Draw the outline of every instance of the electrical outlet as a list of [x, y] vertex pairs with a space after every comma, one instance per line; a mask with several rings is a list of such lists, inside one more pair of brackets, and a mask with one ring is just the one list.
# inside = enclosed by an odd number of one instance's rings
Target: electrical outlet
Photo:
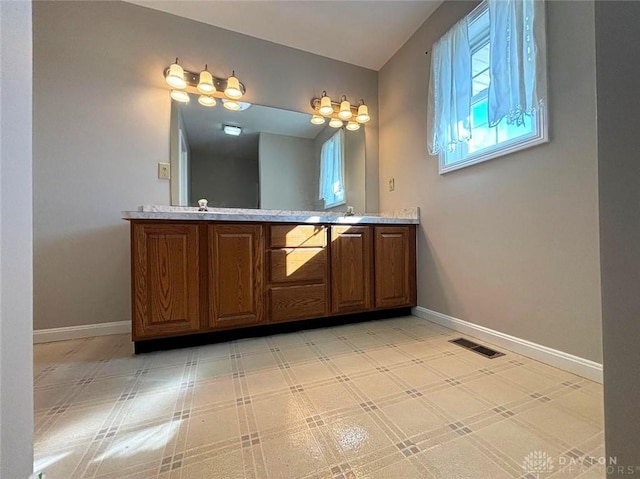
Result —
[[170, 165], [169, 163], [159, 162], [158, 165], [158, 178], [161, 179], [165, 179], [169, 180], [170, 178]]
[[395, 180], [396, 179], [392, 178], [390, 179], [389, 180], [389, 191], [394, 191], [395, 187]]

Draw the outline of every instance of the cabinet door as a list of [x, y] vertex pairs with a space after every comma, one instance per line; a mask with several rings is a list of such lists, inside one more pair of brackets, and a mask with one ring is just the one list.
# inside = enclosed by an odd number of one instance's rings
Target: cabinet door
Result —
[[365, 311], [372, 308], [372, 293], [371, 289], [372, 277], [372, 247], [371, 228], [367, 226], [331, 226], [331, 279], [332, 313], [344, 313]]
[[387, 308], [409, 306], [415, 306], [415, 228], [410, 226], [383, 226], [375, 228], [374, 246], [375, 254], [375, 308]]
[[199, 329], [199, 257], [198, 224], [139, 224], [133, 223], [132, 227], [133, 293], [133, 340], [144, 339], [194, 332]]
[[218, 224], [209, 226], [209, 271], [210, 313], [209, 326], [213, 328], [222, 328], [243, 325], [257, 324], [263, 321], [263, 231], [261, 225], [241, 224]]

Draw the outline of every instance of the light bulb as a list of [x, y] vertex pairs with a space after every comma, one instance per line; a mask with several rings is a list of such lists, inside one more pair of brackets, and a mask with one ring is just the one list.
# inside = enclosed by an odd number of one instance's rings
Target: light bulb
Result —
[[201, 71], [199, 75], [199, 82], [197, 86], [198, 91], [204, 94], [210, 94], [216, 91], [216, 89], [213, 83], [213, 78], [211, 73], [207, 69], [207, 65], [205, 65], [205, 70]]
[[235, 76], [235, 70], [232, 75], [227, 80], [227, 84], [226, 88], [224, 92], [227, 97], [236, 100], [241, 98], [243, 94], [240, 88], [239, 80]]
[[321, 98], [320, 107], [318, 110], [319, 113], [324, 116], [328, 116], [332, 114], [334, 110], [333, 111], [333, 106], [332, 106], [330, 97], [329, 97], [325, 95]]
[[349, 121], [346, 126], [346, 129], [351, 131], [355, 131], [359, 129], [360, 128], [360, 124], [354, 121]]
[[240, 103], [233, 100], [225, 100], [227, 101], [223, 101], [223, 107], [227, 109], [233, 111], [237, 111], [241, 109], [241, 107]]
[[340, 119], [344, 120], [348, 120], [352, 117], [351, 106], [350, 108], [350, 104], [346, 99], [342, 101], [340, 105], [340, 109], [338, 115]]
[[361, 104], [358, 108], [358, 112], [357, 114], [356, 121], [360, 123], [365, 123], [369, 121], [370, 117], [368, 113], [368, 108], [365, 104]]
[[216, 105], [216, 101], [214, 97], [206, 95], [200, 95], [198, 101], [201, 105], [208, 107], [212, 107]]
[[188, 103], [190, 100], [188, 93], [184, 91], [178, 90], [172, 90], [170, 95], [173, 100], [184, 103]]
[[335, 128], [339, 128], [343, 126], [343, 122], [339, 119], [334, 118], [330, 120], [329, 125], [330, 127]]
[[325, 118], [319, 115], [313, 115], [310, 121], [311, 121], [311, 123], [316, 125], [320, 125], [325, 123]]
[[182, 67], [178, 64], [176, 58], [176, 63], [172, 64], [169, 68], [169, 70], [165, 79], [168, 85], [173, 88], [180, 89], [184, 89], [187, 85], [184, 79], [184, 71]]

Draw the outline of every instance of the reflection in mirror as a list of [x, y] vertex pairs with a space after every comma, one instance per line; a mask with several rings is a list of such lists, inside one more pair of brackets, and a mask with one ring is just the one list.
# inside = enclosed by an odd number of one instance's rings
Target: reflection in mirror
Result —
[[[314, 125], [309, 122], [312, 115], [253, 104], [242, 111], [229, 111], [219, 104], [211, 109], [198, 104], [196, 95], [191, 95], [191, 101], [186, 104], [173, 101], [171, 111], [171, 204], [179, 206], [196, 206], [199, 198], [207, 198], [210, 207], [225, 207], [291, 210], [317, 210], [334, 209], [326, 206], [320, 192], [321, 156], [323, 145], [339, 131], [326, 125]], [[345, 185], [336, 185], [336, 192], [343, 188], [344, 200], [333, 203], [336, 210], [346, 210], [346, 205], [353, 206], [356, 212], [365, 212], [365, 128], [355, 131], [344, 131], [343, 175], [339, 177]], [[238, 137], [224, 133], [224, 125], [242, 128]]]

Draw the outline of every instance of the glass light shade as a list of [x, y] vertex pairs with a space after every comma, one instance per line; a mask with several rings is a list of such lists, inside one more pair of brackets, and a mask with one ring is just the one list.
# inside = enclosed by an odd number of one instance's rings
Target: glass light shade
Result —
[[170, 95], [172, 99], [179, 102], [188, 103], [190, 99], [188, 93], [184, 91], [178, 90], [172, 90]]
[[354, 121], [349, 121], [346, 126], [346, 129], [351, 131], [355, 131], [359, 129], [360, 128], [360, 124]]
[[311, 123], [316, 125], [320, 125], [325, 123], [325, 118], [319, 115], [313, 115], [310, 121], [311, 121]]
[[225, 108], [232, 111], [237, 111], [241, 109], [241, 107], [240, 103], [233, 100], [227, 100], [223, 102], [224, 109]]
[[368, 107], [363, 104], [358, 107], [358, 111], [356, 119], [358, 123], [365, 123], [369, 121], [370, 117], [368, 113]]
[[198, 101], [201, 105], [208, 107], [212, 107], [215, 106], [217, 102], [216, 101], [214, 97], [206, 95], [200, 95]]
[[347, 100], [345, 100], [341, 102], [340, 106], [340, 110], [338, 114], [339, 118], [343, 120], [347, 120], [351, 118], [352, 114], [350, 104]]
[[216, 91], [216, 89], [213, 83], [213, 78], [211, 73], [206, 70], [202, 70], [199, 75], [199, 82], [197, 86], [198, 91], [204, 94], [210, 94]]
[[331, 119], [329, 123], [329, 126], [333, 128], [339, 128], [343, 126], [343, 124], [342, 120], [334, 118], [335, 119]]
[[239, 80], [233, 75], [227, 79], [227, 86], [224, 92], [226, 96], [232, 99], [237, 99], [241, 98], [243, 94], [240, 88]]
[[333, 111], [333, 106], [332, 106], [330, 97], [326, 96], [323, 96], [320, 103], [320, 107], [318, 111], [321, 115], [326, 116], [328, 116], [332, 114], [334, 110]]
[[168, 85], [173, 88], [182, 89], [186, 88], [187, 85], [184, 79], [184, 71], [182, 67], [176, 63], [174, 63], [169, 67], [169, 71], [165, 79]]

